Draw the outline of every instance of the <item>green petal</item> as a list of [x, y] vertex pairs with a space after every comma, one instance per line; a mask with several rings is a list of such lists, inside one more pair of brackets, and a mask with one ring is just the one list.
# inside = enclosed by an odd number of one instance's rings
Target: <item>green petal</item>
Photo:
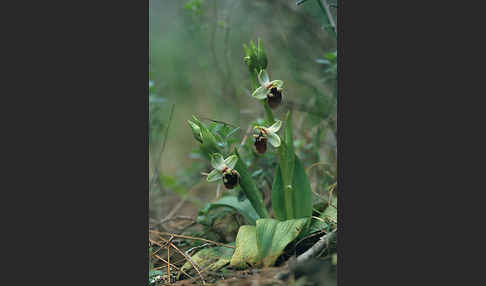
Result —
[[227, 167], [231, 168], [229, 169], [234, 169], [235, 166], [238, 160], [238, 157], [236, 155], [232, 155], [230, 156], [224, 160], [225, 163]]
[[267, 130], [273, 133], [277, 132], [281, 127], [282, 123], [281, 120], [277, 120], [273, 125], [267, 128]]
[[268, 138], [268, 142], [274, 146], [275, 147], [279, 147], [281, 142], [280, 143], [280, 139], [278, 135], [272, 132], [270, 132], [267, 134]]
[[268, 96], [266, 96], [267, 90], [263, 87], [262, 86], [258, 87], [253, 93], [252, 96], [260, 100], [264, 99]]
[[282, 80], [276, 80], [269, 82], [274, 86], [278, 88], [282, 88], [284, 83]]
[[212, 167], [218, 171], [222, 171], [223, 170], [225, 166], [225, 162], [224, 162], [222, 154], [216, 153], [212, 155], [211, 159], [211, 163]]
[[207, 179], [208, 182], [213, 182], [218, 180], [222, 178], [223, 176], [224, 175], [217, 170], [215, 169], [213, 170], [208, 174]]
[[265, 86], [269, 83], [269, 77], [267, 72], [265, 71], [267, 70], [261, 70], [258, 76], [258, 79], [260, 83], [260, 85]]

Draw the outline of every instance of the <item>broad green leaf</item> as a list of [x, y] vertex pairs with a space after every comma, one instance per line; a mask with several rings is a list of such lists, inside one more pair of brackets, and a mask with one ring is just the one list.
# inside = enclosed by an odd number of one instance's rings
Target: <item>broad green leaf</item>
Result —
[[261, 219], [257, 220], [256, 231], [258, 251], [263, 263], [264, 267], [272, 266], [280, 255], [282, 254], [286, 246], [296, 238], [306, 225], [308, 220], [306, 217], [302, 219], [289, 220], [281, 222], [274, 219]]
[[[219, 246], [217, 247], [211, 247], [205, 248], [199, 251], [191, 257], [194, 263], [198, 265], [203, 269], [211, 271], [217, 271], [229, 263], [234, 252], [234, 248]], [[186, 271], [186, 272], [193, 268], [193, 267], [189, 261], [188, 261], [182, 266], [182, 270]], [[235, 243], [230, 243], [226, 245], [235, 246]]]
[[256, 266], [259, 264], [260, 260], [258, 252], [256, 237], [256, 226], [245, 225], [240, 227], [236, 239], [235, 246], [236, 248], [232, 257], [230, 261], [230, 266], [236, 268], [243, 269], [249, 266]]
[[294, 174], [292, 184], [290, 203], [294, 212], [293, 217], [288, 214], [286, 210], [285, 199], [285, 194], [284, 183], [282, 179], [282, 174], [279, 166], [277, 169], [272, 188], [272, 207], [276, 218], [280, 220], [286, 220], [296, 218], [301, 218], [310, 217], [312, 214], [312, 192], [305, 170], [297, 156], [295, 156], [294, 167]]
[[269, 217], [266, 209], [264, 204], [262, 196], [250, 174], [246, 165], [240, 158], [236, 148], [234, 150], [234, 154], [238, 156], [238, 159], [235, 166], [235, 170], [237, 170], [240, 175], [240, 180], [239, 184], [241, 188], [252, 205], [261, 218], [265, 218]]
[[239, 201], [237, 197], [233, 196], [226, 196], [213, 203], [209, 203], [202, 211], [201, 209], [201, 214], [205, 214], [211, 209], [220, 206], [226, 206], [231, 208], [235, 210], [241, 214], [246, 220], [249, 224], [254, 225], [256, 224], [256, 220], [260, 218], [258, 214], [252, 206], [248, 199], [243, 200]]
[[274, 219], [257, 219], [256, 226], [241, 226], [236, 239], [236, 248], [233, 256], [229, 265], [236, 268], [246, 268], [250, 266], [272, 266], [288, 244], [295, 240], [304, 228], [308, 220], [307, 218], [291, 220], [281, 222]]

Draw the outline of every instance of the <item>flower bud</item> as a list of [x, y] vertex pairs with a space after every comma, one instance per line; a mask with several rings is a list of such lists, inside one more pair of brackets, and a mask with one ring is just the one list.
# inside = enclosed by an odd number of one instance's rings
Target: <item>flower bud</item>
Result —
[[257, 72], [266, 68], [268, 64], [267, 56], [260, 39], [258, 39], [257, 46], [251, 40], [249, 46], [243, 45], [245, 52], [244, 62], [248, 65], [250, 73]]
[[201, 132], [201, 130], [199, 126], [195, 123], [189, 120], [187, 120], [192, 130], [194, 138], [201, 143], [202, 143]]

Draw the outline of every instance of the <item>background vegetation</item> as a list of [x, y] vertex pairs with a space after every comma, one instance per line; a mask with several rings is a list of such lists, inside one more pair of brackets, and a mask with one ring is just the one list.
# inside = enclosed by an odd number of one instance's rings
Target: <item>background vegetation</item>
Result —
[[[269, 151], [263, 156], [256, 155], [246, 127], [262, 121], [265, 114], [258, 101], [251, 97], [252, 85], [247, 65], [243, 62], [244, 50], [242, 45], [261, 38], [268, 57], [268, 70], [271, 78], [285, 81], [284, 103], [273, 113], [282, 120], [288, 110], [293, 110], [293, 125], [295, 150], [307, 172], [311, 185], [317, 216], [332, 199], [330, 195], [336, 181], [336, 106], [337, 102], [336, 77], [336, 37], [319, 1], [306, 1], [298, 6], [294, 0], [245, 1], [241, 0], [204, 0], [171, 1], [151, 0], [149, 9], [150, 81], [150, 194], [149, 213], [151, 228], [159, 231], [203, 237], [220, 242], [234, 242], [238, 227], [248, 220], [232, 209], [209, 204], [224, 196], [240, 196], [238, 188], [228, 191], [221, 184], [207, 183], [203, 174], [212, 170], [209, 162], [200, 151], [199, 145], [187, 123], [193, 114], [213, 128], [228, 128], [228, 145], [240, 145], [240, 153], [263, 195], [266, 204], [270, 210], [270, 194], [277, 160]], [[185, 251], [205, 245], [200, 241], [182, 240], [176, 245]], [[327, 1], [332, 14], [336, 14], [335, 1]], [[326, 223], [328, 232], [333, 225], [334, 215]], [[162, 269], [154, 258], [152, 267]], [[159, 249], [159, 258], [169, 254]]]

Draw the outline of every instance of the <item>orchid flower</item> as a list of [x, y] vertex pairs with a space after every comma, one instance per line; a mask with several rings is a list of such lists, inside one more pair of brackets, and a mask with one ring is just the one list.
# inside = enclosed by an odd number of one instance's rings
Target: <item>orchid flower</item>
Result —
[[239, 158], [235, 155], [231, 155], [224, 160], [222, 154], [216, 153], [211, 155], [211, 164], [214, 169], [208, 174], [207, 179], [208, 182], [213, 182], [218, 180], [222, 178], [224, 184], [227, 189], [232, 189], [238, 184], [239, 180], [239, 174], [234, 168]]
[[270, 81], [268, 74], [266, 70], [261, 70], [258, 75], [258, 79], [260, 86], [252, 94], [252, 96], [260, 100], [268, 99], [266, 100], [271, 108], [275, 108], [281, 103], [282, 99], [283, 81], [281, 80], [276, 80]]
[[258, 133], [254, 135], [255, 139], [255, 146], [257, 150], [260, 154], [264, 154], [266, 150], [267, 146], [267, 141], [276, 148], [279, 147], [281, 142], [279, 136], [275, 133], [281, 128], [282, 122], [278, 119], [274, 124], [269, 127], [259, 126], [255, 126], [254, 128]]

